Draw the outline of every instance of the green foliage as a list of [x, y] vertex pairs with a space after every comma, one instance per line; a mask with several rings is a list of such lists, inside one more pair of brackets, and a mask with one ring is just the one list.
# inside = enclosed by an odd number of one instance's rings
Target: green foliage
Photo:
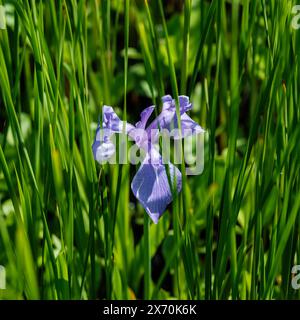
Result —
[[[291, 28], [291, 10], [293, 1], [263, 0], [200, 0], [172, 1], [106, 0], [80, 1], [2, 0], [0, 4], [5, 5], [7, 29], [0, 30], [0, 264], [6, 267], [7, 289], [0, 291], [0, 299], [94, 299], [98, 298], [127, 299], [143, 298], [148, 299], [294, 299], [300, 297], [300, 292], [291, 288], [292, 266], [300, 263], [300, 210], [299, 185], [300, 153], [299, 144], [300, 91], [299, 76], [300, 32]], [[157, 225], [152, 224], [140, 205], [131, 195], [130, 183], [136, 168], [128, 165], [99, 165], [94, 162], [91, 147], [103, 103], [114, 106], [122, 118], [135, 123], [143, 109], [153, 103], [160, 109], [160, 96], [167, 94], [189, 94], [194, 105], [192, 117], [206, 129], [204, 174], [197, 176], [183, 177], [183, 189]]]

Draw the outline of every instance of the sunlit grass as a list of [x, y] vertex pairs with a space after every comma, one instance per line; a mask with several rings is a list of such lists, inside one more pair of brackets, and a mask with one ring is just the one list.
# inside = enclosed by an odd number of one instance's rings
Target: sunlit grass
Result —
[[[95, 299], [99, 298], [126, 299], [144, 298], [219, 299], [296, 299], [300, 293], [291, 287], [292, 267], [300, 262], [300, 211], [299, 185], [300, 153], [299, 149], [300, 129], [299, 70], [300, 32], [291, 28], [293, 1], [260, 0], [186, 0], [181, 7], [180, 1], [140, 1], [136, 0], [112, 1], [83, 0], [35, 1], [0, 0], [0, 5], [5, 5], [7, 28], [0, 31], [0, 264], [6, 267], [7, 290], [0, 290], [0, 299]], [[172, 94], [178, 106], [178, 94], [188, 94], [194, 104], [192, 116], [207, 131], [205, 145], [205, 168], [202, 175], [183, 177], [183, 189], [156, 226], [131, 194], [130, 183], [138, 167], [127, 165], [99, 165], [94, 162], [91, 147], [103, 104], [112, 105], [122, 119], [135, 123], [144, 107], [155, 104], [159, 113], [161, 106], [160, 96]], [[186, 172], [183, 164], [179, 170]]]

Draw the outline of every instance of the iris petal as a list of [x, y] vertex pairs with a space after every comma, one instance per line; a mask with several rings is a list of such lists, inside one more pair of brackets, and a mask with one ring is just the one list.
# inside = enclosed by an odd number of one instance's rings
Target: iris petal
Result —
[[[114, 111], [112, 107], [104, 105], [102, 111], [102, 116], [103, 114], [102, 121], [103, 121], [102, 126], [103, 129], [109, 129], [111, 134], [114, 133], [122, 133], [124, 121], [120, 120], [118, 116]], [[127, 133], [134, 128], [134, 126], [130, 124], [125, 122], [125, 129], [126, 133]]]
[[[188, 111], [191, 110], [192, 106], [192, 105], [189, 100], [189, 97], [187, 96], [182, 95], [178, 97], [179, 100], [180, 114], [184, 114], [183, 113]], [[176, 112], [176, 105], [175, 101], [171, 96], [167, 95], [162, 98], [163, 106], [163, 111], [166, 110]]]
[[[181, 137], [180, 134], [179, 130], [174, 130], [172, 133], [172, 138], [176, 140], [180, 139], [181, 138], [185, 138], [195, 134], [203, 133], [205, 132], [199, 124], [194, 121], [185, 113], [181, 115]], [[169, 130], [174, 129], [178, 129], [178, 124], [177, 117], [175, 117], [173, 121], [174, 122], [170, 124]]]
[[[158, 116], [147, 128], [148, 136], [150, 132], [150, 131], [154, 129], [170, 129], [170, 124], [174, 124], [174, 120], [177, 116], [176, 115], [176, 107], [175, 100], [169, 95], [167, 95], [162, 98], [163, 106], [162, 111]], [[192, 105], [189, 100], [189, 97], [185, 96], [179, 96], [180, 109], [180, 113], [181, 115], [192, 108]]]
[[[196, 134], [204, 132], [200, 125], [199, 125], [185, 113], [193, 107], [189, 100], [189, 96], [179, 96], [180, 109], [181, 125], [182, 132], [181, 133], [181, 137], [178, 131], [178, 124], [176, 112], [176, 107], [175, 102], [170, 95], [162, 97], [163, 107], [162, 111], [156, 119], [148, 126], [147, 131], [149, 137], [150, 135], [152, 139], [151, 142], [156, 143], [159, 136], [158, 134], [151, 134], [151, 130], [158, 129], [166, 129], [172, 133], [171, 137], [176, 140], [190, 136]], [[171, 132], [174, 128], [175, 130]]]
[[108, 160], [115, 152], [115, 146], [111, 141], [105, 142], [95, 141], [93, 144], [92, 149], [93, 147], [93, 152], [95, 160], [99, 162], [101, 164]]
[[172, 102], [172, 98], [171, 95], [166, 95], [162, 97], [162, 101], [163, 103], [168, 102]]
[[140, 128], [145, 129], [147, 122], [150, 117], [152, 113], [155, 108], [155, 106], [152, 106], [145, 108], [142, 112], [140, 116], [142, 116], [141, 117], [140, 121], [136, 123], [136, 128]]
[[[157, 223], [159, 218], [164, 212], [168, 204], [172, 202], [172, 194], [169, 183], [165, 166], [162, 162], [160, 156], [160, 162], [153, 164], [151, 160], [151, 156], [148, 154], [135, 176], [132, 182], [131, 187], [135, 197], [139, 200], [154, 223]], [[176, 180], [176, 189], [179, 193], [181, 189], [181, 180], [182, 180], [180, 171], [173, 165], [170, 162], [168, 165], [171, 181], [173, 184]], [[152, 156], [156, 156], [157, 152], [152, 152]]]
[[116, 114], [111, 106], [104, 105], [102, 109], [102, 128], [99, 123], [96, 132], [95, 140], [92, 147], [94, 159], [100, 163], [100, 164], [104, 162], [110, 158], [115, 152], [115, 148], [114, 144], [110, 141], [110, 137], [115, 133], [123, 133], [123, 126], [125, 123], [125, 130], [127, 134], [136, 127], [130, 124], [119, 119], [118, 115]]

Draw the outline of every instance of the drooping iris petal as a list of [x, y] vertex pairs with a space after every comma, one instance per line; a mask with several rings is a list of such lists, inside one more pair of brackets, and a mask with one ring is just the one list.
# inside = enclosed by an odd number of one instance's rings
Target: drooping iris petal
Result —
[[101, 164], [110, 158], [115, 152], [115, 145], [110, 141], [110, 137], [115, 133], [123, 133], [123, 125], [125, 125], [125, 132], [126, 134], [135, 128], [134, 126], [126, 122], [124, 123], [117, 115], [114, 111], [112, 107], [104, 105], [102, 109], [102, 127], [100, 127], [100, 124], [98, 125], [94, 142], [92, 146], [94, 158], [97, 161]]
[[100, 164], [106, 161], [110, 158], [112, 157], [112, 156], [115, 152], [115, 146], [111, 141], [103, 142], [98, 141], [94, 141], [93, 145], [92, 147], [95, 160], [97, 160]]
[[[164, 212], [168, 204], [172, 202], [173, 199], [165, 166], [162, 162], [160, 155], [152, 149], [151, 154], [148, 154], [141, 165], [132, 182], [131, 187], [135, 197], [139, 200], [154, 223], [157, 223], [160, 217]], [[170, 175], [172, 185], [176, 183], [176, 191], [180, 193], [181, 187], [181, 180], [182, 180], [180, 171], [173, 165], [170, 163], [167, 165]]]

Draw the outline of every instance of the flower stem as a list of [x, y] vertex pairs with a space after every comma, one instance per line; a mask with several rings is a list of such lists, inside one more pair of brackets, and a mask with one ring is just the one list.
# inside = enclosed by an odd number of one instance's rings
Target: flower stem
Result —
[[150, 228], [150, 220], [148, 215], [145, 211], [144, 216], [144, 299], [149, 300], [151, 296], [151, 262], [150, 243], [150, 238], [149, 234]]

